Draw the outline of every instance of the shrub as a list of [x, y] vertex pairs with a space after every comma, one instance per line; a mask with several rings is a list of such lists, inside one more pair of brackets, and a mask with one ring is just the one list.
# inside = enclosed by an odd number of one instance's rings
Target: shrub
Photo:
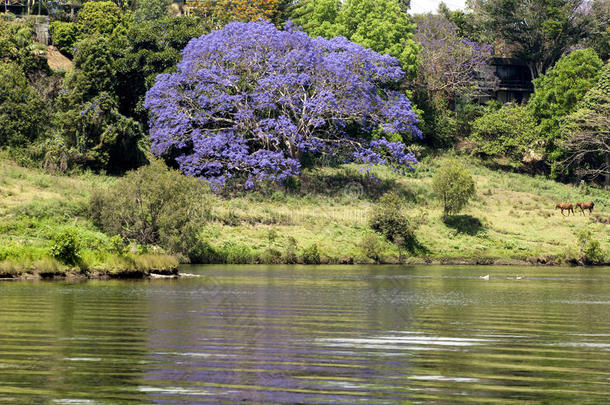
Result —
[[153, 160], [150, 165], [128, 173], [111, 190], [99, 190], [93, 194], [90, 203], [90, 218], [109, 234], [118, 234], [127, 239], [134, 240], [142, 244], [160, 245], [170, 252], [188, 257], [197, 258], [199, 249], [197, 234], [198, 228], [209, 218], [209, 201], [208, 188], [195, 179], [182, 175], [178, 171], [170, 169], [161, 161]]
[[77, 41], [78, 31], [76, 24], [71, 22], [53, 21], [50, 26], [50, 30], [52, 42], [57, 48], [61, 52], [66, 55], [71, 56], [73, 55], [73, 49], [76, 42]]
[[320, 254], [319, 253], [317, 244], [316, 245], [315, 243], [304, 249], [302, 253], [302, 259], [305, 264], [320, 264], [321, 262]]
[[378, 235], [371, 233], [367, 233], [361, 240], [359, 246], [364, 256], [378, 263], [381, 261], [381, 254], [383, 249], [380, 241]]
[[460, 163], [455, 160], [449, 160], [444, 162], [434, 175], [432, 185], [434, 192], [441, 201], [443, 205], [443, 215], [445, 218], [450, 214], [459, 212], [475, 194], [475, 183], [470, 172], [463, 167]]
[[410, 252], [414, 252], [419, 246], [415, 233], [415, 228], [408, 219], [402, 212], [405, 203], [404, 199], [394, 192], [390, 192], [383, 195], [380, 199], [378, 204], [375, 208], [375, 213], [371, 218], [369, 224], [372, 229], [383, 236], [398, 247], [402, 260], [402, 250], [405, 249]]
[[580, 231], [576, 233], [577, 243], [579, 247], [580, 253], [580, 257], [581, 261], [585, 264], [600, 264], [604, 262], [605, 256], [599, 241], [594, 239], [591, 231], [586, 229]]
[[544, 142], [540, 140], [535, 119], [529, 110], [524, 106], [509, 104], [497, 110], [488, 109], [484, 115], [476, 119], [472, 126], [472, 135], [470, 139], [476, 143], [476, 152], [485, 156], [496, 157], [505, 157], [516, 163], [521, 163], [525, 160], [542, 160], [544, 153]]
[[298, 262], [298, 258], [297, 254], [298, 244], [294, 237], [288, 237], [285, 245], [283, 257], [283, 261], [287, 264], [294, 264]]
[[78, 263], [80, 259], [80, 245], [78, 235], [76, 229], [71, 228], [67, 228], [54, 235], [50, 251], [51, 255], [56, 259], [68, 265], [74, 265]]

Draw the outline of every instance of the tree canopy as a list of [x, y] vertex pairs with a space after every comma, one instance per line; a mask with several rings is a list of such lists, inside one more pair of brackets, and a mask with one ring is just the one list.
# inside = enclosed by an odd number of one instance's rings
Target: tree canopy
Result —
[[410, 74], [414, 73], [417, 62], [417, 53], [418, 49], [413, 39], [413, 34], [415, 27], [397, 0], [349, 0], [342, 2], [331, 0], [304, 0], [296, 4], [291, 13], [291, 18], [296, 24], [301, 25], [312, 37], [320, 36], [330, 38], [337, 36], [343, 36], [349, 40], [380, 53], [392, 55], [400, 60], [402, 68]]
[[527, 63], [532, 73], [532, 77], [537, 77], [555, 64], [565, 51], [580, 41], [585, 35], [589, 20], [582, 8], [587, 0], [473, 0], [472, 6], [481, 28], [487, 31], [488, 36], [495, 36], [504, 40], [511, 49], [511, 54]]
[[158, 155], [173, 156], [186, 174], [203, 177], [216, 186], [223, 185], [229, 178], [237, 178], [250, 187], [263, 180], [282, 181], [299, 172], [303, 155], [329, 153], [367, 164], [390, 164], [402, 170], [415, 164], [415, 156], [406, 152], [404, 143], [422, 134], [416, 126], [417, 118], [407, 97], [391, 88], [404, 76], [397, 59], [387, 55], [381, 55], [340, 37], [330, 40], [322, 38], [313, 39], [289, 26], [283, 32], [267, 22], [243, 23], [235, 22], [192, 41], [185, 48], [177, 73], [159, 75], [155, 84], [147, 94], [146, 105], [151, 114], [150, 128], [153, 152]]

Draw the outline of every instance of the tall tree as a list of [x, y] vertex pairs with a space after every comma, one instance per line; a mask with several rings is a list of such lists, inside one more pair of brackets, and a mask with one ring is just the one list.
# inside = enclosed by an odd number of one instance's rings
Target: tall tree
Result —
[[603, 68], [597, 83], [584, 97], [578, 105], [578, 109], [567, 117], [562, 124], [563, 139], [560, 145], [567, 157], [562, 163], [569, 168], [573, 168], [577, 176], [591, 180], [595, 180], [605, 176], [605, 186], [610, 187], [610, 62]]
[[585, 11], [590, 16], [590, 23], [587, 28], [587, 36], [584, 41], [585, 46], [593, 48], [604, 61], [609, 60], [610, 56], [610, 0], [595, 0], [590, 3]]
[[576, 50], [564, 56], [550, 69], [534, 81], [536, 90], [528, 103], [528, 107], [538, 121], [541, 132], [545, 137], [547, 142], [548, 161], [552, 166], [552, 173], [556, 176], [562, 176], [563, 166], [557, 163], [562, 160], [563, 154], [557, 143], [560, 137], [559, 130], [562, 118], [575, 111], [582, 98], [597, 82], [603, 63], [594, 50], [589, 49]]
[[408, 14], [403, 10], [405, 3], [401, 3], [397, 0], [348, 0], [344, 2], [333, 0], [302, 0], [295, 5], [291, 17], [295, 23], [302, 26], [312, 36], [321, 36], [328, 38], [343, 36], [349, 40], [383, 54], [388, 54], [399, 59], [402, 67], [411, 75], [416, 71], [418, 47], [413, 40], [415, 25], [411, 23]]
[[396, 59], [386, 55], [382, 55], [342, 38], [310, 38], [306, 33], [290, 29], [281, 32], [269, 22], [234, 23], [191, 41], [182, 52], [183, 58], [176, 73], [158, 75], [154, 86], [147, 93], [145, 105], [151, 112], [151, 137], [153, 153], [175, 159], [184, 173], [208, 179], [213, 186], [220, 186], [233, 177], [248, 187], [265, 180], [280, 182], [300, 172], [301, 160], [304, 156], [328, 155], [368, 164], [388, 164], [401, 171], [415, 164], [415, 157], [406, 151], [406, 142], [421, 134], [416, 125], [418, 119], [405, 95], [393, 90], [404, 75]]
[[471, 5], [482, 27], [491, 35], [499, 36], [511, 47], [513, 56], [523, 60], [529, 67], [533, 77], [537, 77], [547, 71], [563, 54], [567, 49], [576, 44], [586, 35], [589, 19], [583, 10], [583, 6], [588, 0], [473, 0]]
[[469, 39], [460, 36], [456, 25], [441, 15], [428, 15], [416, 17], [417, 28], [414, 40], [420, 45], [419, 59], [421, 64], [418, 70], [418, 82], [435, 96], [439, 96], [448, 101], [452, 101], [458, 96], [471, 97], [488, 94], [489, 90], [494, 88], [497, 80], [489, 64], [493, 51], [491, 46], [474, 42]]

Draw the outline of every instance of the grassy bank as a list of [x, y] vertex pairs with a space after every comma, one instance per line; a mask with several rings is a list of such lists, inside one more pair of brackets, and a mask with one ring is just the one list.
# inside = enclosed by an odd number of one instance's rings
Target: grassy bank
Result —
[[[173, 256], [145, 251], [119, 251], [113, 243], [112, 239], [95, 228], [87, 218], [87, 210], [90, 192], [94, 187], [111, 184], [116, 180], [110, 177], [88, 174], [69, 176], [50, 175], [39, 170], [26, 169], [5, 158], [0, 158], [0, 278], [13, 278], [17, 277], [32, 278], [61, 277], [135, 277], [148, 275], [152, 272], [165, 273], [177, 270], [178, 262]], [[80, 249], [78, 263], [68, 265], [54, 258], [50, 252], [54, 236], [63, 229], [73, 229], [79, 240]]]
[[[463, 160], [476, 179], [477, 196], [460, 215], [443, 220], [441, 209], [430, 188], [432, 176], [442, 158], [422, 160], [415, 172], [400, 176], [384, 168], [374, 169], [374, 180], [353, 166], [307, 170], [302, 177], [285, 188], [273, 188], [247, 193], [237, 192], [230, 196], [212, 196], [210, 220], [200, 226], [199, 237], [205, 244], [205, 261], [216, 263], [351, 263], [371, 263], [362, 242], [371, 239], [368, 221], [380, 195], [391, 190], [399, 193], [407, 200], [403, 211], [417, 227], [416, 234], [423, 249], [415, 255], [407, 255], [402, 258], [406, 263], [532, 263], [555, 264], [577, 262], [580, 254], [575, 234], [582, 230], [590, 231], [591, 238], [599, 242], [606, 261], [610, 261], [610, 192], [597, 189], [585, 189], [557, 183], [547, 179], [493, 170], [479, 163]], [[4, 157], [0, 163], [0, 274], [28, 274], [77, 273], [89, 276], [127, 274], [134, 272], [164, 271], [176, 267], [176, 260], [152, 248], [137, 246], [120, 249], [112, 239], [94, 227], [87, 215], [89, 196], [94, 187], [111, 186], [117, 178], [90, 174], [66, 176], [48, 174], [39, 170], [22, 168]], [[50, 257], [50, 249], [55, 234], [66, 226], [76, 230], [81, 248], [79, 265], [67, 266]], [[595, 210], [592, 215], [564, 217], [553, 209], [556, 202], [595, 201]], [[395, 246], [374, 233], [381, 262], [399, 262], [399, 253]]]

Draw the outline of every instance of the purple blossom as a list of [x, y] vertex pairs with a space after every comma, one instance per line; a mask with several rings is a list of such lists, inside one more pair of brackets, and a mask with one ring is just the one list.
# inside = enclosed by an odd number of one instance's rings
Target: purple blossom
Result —
[[364, 164], [388, 164], [399, 170], [410, 168], [416, 163], [414, 156], [405, 151], [405, 142], [388, 142], [387, 137], [409, 141], [412, 136], [422, 137], [416, 125], [418, 120], [406, 95], [392, 90], [404, 75], [397, 59], [364, 48], [341, 37], [331, 39], [313, 38], [290, 27], [283, 31], [267, 22], [240, 23], [234, 22], [219, 30], [190, 41], [184, 50], [176, 73], [159, 75], [154, 86], [147, 93], [145, 105], [150, 111], [152, 151], [157, 155], [176, 156], [177, 163], [185, 174], [205, 178], [215, 187], [221, 187], [229, 178], [241, 181], [247, 188], [263, 181], [283, 182], [287, 178], [300, 172], [300, 160], [305, 153], [339, 155]]

